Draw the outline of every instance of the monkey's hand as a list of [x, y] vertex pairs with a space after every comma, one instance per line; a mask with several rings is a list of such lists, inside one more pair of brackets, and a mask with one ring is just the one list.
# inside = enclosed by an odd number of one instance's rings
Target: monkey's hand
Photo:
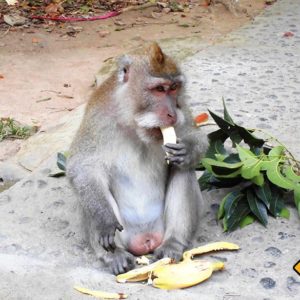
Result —
[[162, 146], [164, 151], [168, 154], [165, 158], [170, 164], [177, 166], [180, 168], [187, 168], [191, 166], [193, 158], [192, 153], [192, 146], [188, 143], [183, 142], [182, 139], [177, 138], [177, 143], [175, 144], [168, 143]]
[[97, 226], [97, 230], [99, 233], [99, 242], [102, 247], [107, 251], [114, 252], [114, 251], [116, 247], [115, 240], [115, 236], [116, 230], [122, 231], [123, 230], [123, 226], [114, 218], [115, 219], [111, 221], [107, 220], [110, 218], [106, 218], [105, 222], [100, 222], [102, 223]]

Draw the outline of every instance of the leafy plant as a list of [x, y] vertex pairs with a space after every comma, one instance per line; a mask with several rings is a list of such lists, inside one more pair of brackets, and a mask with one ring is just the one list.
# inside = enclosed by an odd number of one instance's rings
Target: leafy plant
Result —
[[57, 155], [57, 159], [56, 163], [59, 170], [51, 173], [48, 175], [51, 177], [58, 177], [65, 176], [66, 172], [66, 169], [67, 159], [69, 155], [69, 152], [67, 151], [63, 152], [58, 152]]
[[6, 138], [24, 139], [29, 137], [31, 135], [36, 131], [33, 127], [27, 126], [23, 126], [12, 118], [0, 118], [0, 141], [1, 141]]
[[[275, 141], [277, 145], [272, 147], [267, 144], [268, 141], [257, 137], [252, 133], [257, 130], [250, 130], [236, 124], [228, 112], [224, 101], [223, 100], [224, 112], [223, 118], [210, 111], [208, 111], [220, 129], [208, 134], [210, 144], [205, 157], [201, 161], [204, 172], [199, 179], [199, 183], [202, 190], [208, 189], [219, 188], [236, 187], [236, 189], [227, 194], [221, 201], [218, 213], [218, 219], [223, 221], [223, 225], [224, 231], [231, 231], [237, 228], [238, 226], [243, 227], [252, 223], [256, 220], [267, 227], [268, 220], [268, 216], [289, 218], [289, 212], [284, 203], [283, 196], [286, 191], [292, 191], [294, 195], [294, 201], [300, 216], [300, 170], [299, 163], [285, 146], [276, 139], [270, 136], [272, 141]], [[232, 148], [226, 146], [228, 141], [232, 142]]]

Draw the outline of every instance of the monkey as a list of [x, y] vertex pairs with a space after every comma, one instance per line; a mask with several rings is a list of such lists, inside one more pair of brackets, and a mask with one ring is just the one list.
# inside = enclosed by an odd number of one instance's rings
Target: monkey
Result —
[[[179, 260], [193, 238], [198, 226], [203, 201], [196, 176], [195, 167], [207, 149], [207, 136], [194, 126], [193, 118], [184, 97], [185, 78], [177, 64], [172, 58], [165, 54], [157, 43], [153, 42], [138, 52], [124, 55], [118, 61], [116, 71], [96, 89], [89, 100], [80, 126], [70, 147], [70, 154], [67, 164], [67, 176], [78, 197], [89, 242], [99, 259], [107, 265], [114, 274], [124, 273], [134, 267], [136, 256], [152, 253], [155, 258], [169, 257]], [[177, 143], [163, 145], [163, 139], [160, 127], [174, 126], [177, 136]]]

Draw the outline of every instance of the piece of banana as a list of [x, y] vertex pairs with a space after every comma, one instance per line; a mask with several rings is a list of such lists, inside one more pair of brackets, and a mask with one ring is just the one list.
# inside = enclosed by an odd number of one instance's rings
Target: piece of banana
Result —
[[158, 267], [153, 271], [153, 275], [155, 279], [153, 281], [153, 286], [162, 289], [170, 290], [173, 289], [178, 289], [190, 287], [200, 283], [208, 279], [212, 275], [213, 271], [220, 270], [224, 268], [224, 262], [213, 262], [201, 260], [192, 260], [188, 259], [177, 264], [172, 264]]
[[149, 265], [136, 269], [130, 271], [126, 273], [117, 275], [116, 277], [116, 281], [120, 283], [130, 282], [134, 282], [147, 280], [155, 268], [156, 268], [163, 265], [169, 264], [172, 262], [172, 258], [163, 258]]
[[[171, 143], [176, 145], [177, 139], [174, 127], [162, 127], [160, 128], [163, 136], [163, 144]], [[166, 153], [167, 157], [171, 154], [167, 153]], [[167, 158], [167, 164], [169, 164], [169, 160]]]
[[186, 251], [183, 254], [183, 260], [184, 260], [188, 258], [192, 258], [193, 256], [202, 254], [213, 251], [228, 250], [238, 250], [239, 248], [239, 246], [233, 243], [225, 242], [214, 242], [216, 243], [212, 243], [202, 246]]
[[162, 127], [160, 128], [163, 136], [163, 142], [164, 144], [171, 143], [176, 144], [176, 141], [177, 139], [174, 127]]
[[127, 295], [123, 293], [111, 293], [102, 291], [92, 290], [86, 288], [75, 286], [74, 285], [74, 289], [84, 294], [86, 294], [97, 298], [104, 299], [126, 299], [127, 297]]
[[145, 256], [140, 256], [142, 257], [137, 257], [136, 259], [136, 263], [139, 265], [150, 265], [150, 261], [149, 258], [148, 258]]

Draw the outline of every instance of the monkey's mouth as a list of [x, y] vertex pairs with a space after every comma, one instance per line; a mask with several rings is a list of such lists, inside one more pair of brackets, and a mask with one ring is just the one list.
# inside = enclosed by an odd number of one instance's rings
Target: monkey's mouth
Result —
[[156, 128], [152, 128], [146, 129], [146, 131], [148, 135], [156, 140], [162, 140], [163, 138], [161, 130], [159, 127], [154, 127]]

